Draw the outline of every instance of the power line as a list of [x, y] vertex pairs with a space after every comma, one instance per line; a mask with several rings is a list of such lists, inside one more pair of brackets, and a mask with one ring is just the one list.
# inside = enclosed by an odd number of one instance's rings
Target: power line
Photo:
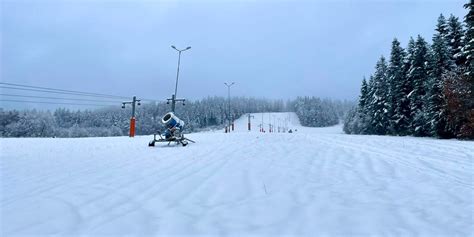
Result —
[[[84, 96], [91, 97], [106, 98], [111, 99], [116, 97], [104, 96], [95, 95], [91, 95], [79, 93], [66, 92], [54, 91], [45, 90], [37, 89], [21, 88], [4, 86], [0, 86], [0, 88], [18, 90], [28, 91], [43, 92], [47, 93], [64, 94], [69, 95]], [[126, 97], [118, 97], [119, 98], [128, 98]]]
[[[104, 97], [117, 98], [124, 99], [122, 98], [127, 98], [129, 97], [113, 95], [97, 93], [85, 92], [81, 91], [69, 90], [59, 89], [46, 87], [32, 86], [19, 84], [11, 83], [0, 82], [0, 84], [5, 85], [9, 87], [1, 86], [1, 88], [13, 89], [15, 89], [13, 88], [26, 90], [26, 88], [30, 88], [30, 90], [35, 91], [47, 92], [54, 93], [62, 92], [67, 93], [72, 93], [78, 95], [90, 96], [99, 97]], [[15, 88], [17, 87], [25, 87], [23, 88]], [[13, 86], [15, 87], [10, 87]]]
[[110, 106], [112, 105], [100, 104], [90, 104], [72, 103], [67, 103], [55, 102], [37, 101], [33, 101], [15, 100], [6, 100], [0, 99], [0, 101], [5, 102], [11, 102], [26, 103], [30, 103], [47, 104], [52, 104], [69, 105], [87, 106], [98, 106], [102, 107], [106, 106]]
[[[122, 96], [105, 94], [97, 93], [86, 92], [71, 90], [58, 89], [46, 87], [32, 86], [19, 84], [11, 83], [0, 82], [0, 88], [16, 90], [29, 91], [60, 94], [69, 95], [83, 96], [90, 97], [102, 98], [115, 99], [127, 99], [130, 97]], [[141, 99], [144, 101], [157, 102], [161, 101], [162, 100], [152, 99]], [[116, 102], [118, 101], [114, 101], [114, 103]], [[3, 86], [6, 85], [8, 86]]]
[[6, 94], [0, 94], [0, 96], [18, 97], [29, 98], [34, 98], [47, 99], [64, 100], [79, 101], [96, 102], [115, 103], [121, 103], [121, 101], [117, 101], [99, 100], [85, 99], [73, 98], [69, 98], [53, 97], [35, 96], [24, 95]]
[[150, 99], [143, 98], [140, 100], [144, 101], [157, 102], [161, 101], [162, 100]]

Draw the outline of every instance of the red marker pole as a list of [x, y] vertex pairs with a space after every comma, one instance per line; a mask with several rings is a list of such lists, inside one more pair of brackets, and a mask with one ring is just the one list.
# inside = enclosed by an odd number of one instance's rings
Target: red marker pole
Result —
[[124, 102], [122, 102], [122, 108], [125, 109], [125, 105], [127, 104], [131, 104], [132, 108], [132, 112], [130, 122], [129, 137], [134, 137], [135, 135], [135, 128], [136, 120], [135, 118], [136, 106], [139, 106], [141, 100], [137, 99], [134, 95], [132, 101]]
[[134, 137], [135, 135], [135, 117], [132, 117], [130, 120], [130, 126], [129, 137]]

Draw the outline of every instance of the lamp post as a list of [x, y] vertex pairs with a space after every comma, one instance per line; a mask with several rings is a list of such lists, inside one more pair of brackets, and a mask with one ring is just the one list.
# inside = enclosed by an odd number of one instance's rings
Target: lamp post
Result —
[[169, 104], [169, 101], [171, 101], [171, 108], [172, 112], [175, 112], [176, 101], [182, 101], [184, 105], [184, 103], [185, 99], [177, 99], [177, 89], [178, 85], [179, 73], [180, 61], [181, 53], [187, 50], [191, 49], [192, 48], [188, 46], [187, 48], [183, 49], [178, 49], [173, 45], [170, 47], [174, 49], [177, 51], [178, 51], [178, 60], [177, 71], [176, 80], [175, 89], [174, 93], [170, 99], [167, 99]]
[[227, 82], [223, 83], [227, 86], [228, 90], [228, 118], [227, 118], [229, 122], [228, 124], [229, 128], [228, 132], [229, 131], [230, 133], [231, 120], [230, 112], [231, 114], [230, 110], [231, 106], [230, 108], [230, 90], [231, 86], [235, 84], [235, 82], [233, 82], [229, 84]]

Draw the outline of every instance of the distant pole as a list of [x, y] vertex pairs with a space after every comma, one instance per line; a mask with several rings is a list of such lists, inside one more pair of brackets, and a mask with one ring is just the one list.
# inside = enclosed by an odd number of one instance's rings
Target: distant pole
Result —
[[277, 130], [279, 134], [280, 132], [280, 121], [278, 118], [277, 123]]
[[132, 101], [124, 102], [122, 102], [122, 108], [125, 108], [126, 103], [127, 104], [131, 104], [132, 108], [132, 112], [130, 122], [129, 137], [134, 137], [135, 135], [135, 123], [136, 121], [135, 116], [136, 112], [136, 108], [137, 104], [139, 106], [141, 100], [137, 99], [136, 96], [133, 96]]
[[280, 133], [280, 129], [282, 131], [283, 130], [282, 126], [283, 128], [282, 123], [282, 122], [280, 118], [279, 117], [278, 122], [279, 126], [278, 124], [279, 128], [278, 129]]
[[275, 128], [276, 122], [275, 117], [276, 116], [272, 115], [273, 119], [273, 132], [275, 132]]
[[269, 112], [268, 116], [269, 120], [269, 133], [272, 133], [271, 116]]
[[233, 120], [231, 125], [231, 111], [230, 94], [230, 90], [231, 86], [232, 86], [236, 83], [234, 82], [233, 82], [229, 84], [227, 82], [223, 83], [227, 86], [228, 90], [228, 115], [227, 113], [228, 125], [229, 127], [228, 132], [230, 132], [231, 126], [232, 124], [232, 130], [234, 130], [233, 124]]
[[251, 131], [251, 118], [254, 118], [254, 116], [252, 116], [249, 112], [248, 117], [248, 131]]
[[285, 133], [286, 122], [286, 118], [282, 120], [281, 124], [282, 128], [282, 132]]
[[178, 51], [178, 58], [177, 73], [176, 78], [175, 89], [174, 93], [171, 98], [172, 99], [168, 99], [168, 101], [171, 100], [171, 111], [175, 113], [176, 101], [186, 101], [183, 99], [177, 99], [177, 92], [179, 76], [180, 61], [181, 53], [187, 50], [191, 49], [191, 47], [187, 47], [187, 48], [181, 50], [176, 48], [174, 45], [170, 46], [177, 51]]

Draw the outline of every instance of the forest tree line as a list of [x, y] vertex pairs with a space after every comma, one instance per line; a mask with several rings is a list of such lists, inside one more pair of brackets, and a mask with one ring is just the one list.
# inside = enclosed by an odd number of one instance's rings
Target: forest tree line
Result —
[[321, 99], [317, 97], [297, 97], [296, 100], [290, 102], [289, 105], [292, 110], [291, 111], [296, 113], [301, 123], [301, 125], [311, 127], [323, 127], [336, 125], [345, 117], [346, 113], [350, 110], [354, 102], [325, 99]]
[[[128, 135], [131, 113], [131, 108], [122, 109], [118, 107], [106, 107], [93, 110], [72, 110], [61, 108], [51, 111], [29, 110], [18, 111], [14, 110], [8, 111], [0, 109], [0, 137], [76, 137], [121, 136]], [[247, 113], [296, 111], [304, 125], [312, 126], [324, 126], [337, 124], [352, 105], [350, 102], [327, 100], [322, 100], [318, 98], [301, 98], [291, 101], [260, 99], [241, 97], [231, 98], [231, 111], [230, 116], [235, 119]], [[221, 97], [210, 97], [200, 100], [187, 102], [186, 105], [176, 104], [176, 115], [186, 123], [185, 132], [194, 132], [207, 129], [221, 128], [226, 124], [228, 111], [228, 99]], [[149, 135], [164, 129], [161, 120], [162, 116], [170, 111], [170, 105], [163, 102], [157, 103], [144, 103], [136, 109], [136, 135]], [[309, 106], [305, 105], [306, 101], [312, 101], [311, 105], [318, 109], [317, 115]], [[308, 114], [302, 110], [309, 110]]]
[[363, 79], [358, 104], [349, 112], [344, 124], [344, 132], [351, 134], [403, 135], [424, 136], [429, 136], [441, 138], [451, 138], [474, 139], [474, 22], [473, 1], [464, 6], [469, 10], [463, 22], [451, 14], [447, 19], [442, 15], [439, 16], [431, 44], [419, 35], [415, 39], [410, 38], [406, 49], [402, 48], [398, 39], [393, 39], [389, 61], [382, 56], [376, 64], [374, 74], [370, 76], [369, 80]]

